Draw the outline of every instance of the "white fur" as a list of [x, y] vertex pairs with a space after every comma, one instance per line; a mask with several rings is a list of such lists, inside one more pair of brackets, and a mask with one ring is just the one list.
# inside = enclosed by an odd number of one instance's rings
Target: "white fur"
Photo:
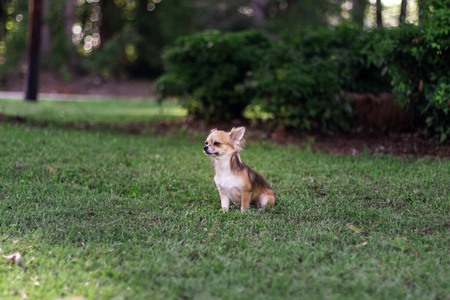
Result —
[[231, 171], [230, 166], [230, 156], [226, 156], [214, 160], [214, 164], [216, 172], [214, 179], [218, 189], [222, 195], [221, 200], [222, 204], [222, 208], [229, 208], [230, 199], [234, 204], [240, 204], [241, 200], [241, 193], [244, 182], [241, 177], [237, 176]]
[[267, 205], [269, 198], [268, 200], [268, 196], [262, 196], [260, 199], [260, 201], [261, 209], [265, 207]]

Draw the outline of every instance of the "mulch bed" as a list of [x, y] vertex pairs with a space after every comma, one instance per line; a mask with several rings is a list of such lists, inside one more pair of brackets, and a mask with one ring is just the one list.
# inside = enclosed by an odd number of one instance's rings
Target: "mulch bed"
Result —
[[[304, 148], [309, 148], [313, 152], [321, 151], [327, 153], [333, 153], [347, 155], [371, 155], [380, 154], [420, 158], [427, 156], [435, 158], [439, 157], [450, 158], [450, 143], [441, 144], [438, 140], [427, 138], [418, 133], [392, 133], [388, 134], [364, 133], [342, 134], [327, 134], [308, 132], [268, 131], [261, 125], [252, 125], [245, 121], [237, 121], [229, 123], [209, 123], [197, 121], [170, 121], [147, 123], [115, 124], [107, 123], [82, 123], [70, 122], [58, 124], [51, 123], [55, 126], [85, 130], [107, 129], [127, 134], [139, 134], [144, 130], [150, 129], [157, 134], [170, 134], [175, 130], [184, 129], [190, 134], [194, 133], [207, 135], [212, 127], [224, 130], [229, 130], [234, 126], [239, 126], [243, 125], [247, 127], [247, 137], [250, 141], [255, 140], [265, 140], [282, 144], [296, 144]], [[21, 116], [10, 116], [0, 114], [0, 122], [28, 124], [32, 126], [47, 127], [47, 121], [39, 121], [29, 120]]]

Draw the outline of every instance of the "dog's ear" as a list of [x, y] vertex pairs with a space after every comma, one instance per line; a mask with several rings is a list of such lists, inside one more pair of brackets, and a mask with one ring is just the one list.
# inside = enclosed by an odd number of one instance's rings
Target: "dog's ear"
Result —
[[242, 127], [234, 128], [234, 126], [230, 132], [230, 137], [232, 142], [238, 145], [243, 138], [245, 133], [245, 127]]
[[217, 131], [217, 129], [213, 129], [209, 132], [212, 133]]

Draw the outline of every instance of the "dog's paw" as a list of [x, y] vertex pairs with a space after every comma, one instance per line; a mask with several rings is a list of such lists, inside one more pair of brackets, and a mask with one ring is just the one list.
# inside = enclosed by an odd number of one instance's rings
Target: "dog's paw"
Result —
[[228, 212], [229, 209], [227, 207], [223, 207], [219, 210], [222, 211], [224, 213]]

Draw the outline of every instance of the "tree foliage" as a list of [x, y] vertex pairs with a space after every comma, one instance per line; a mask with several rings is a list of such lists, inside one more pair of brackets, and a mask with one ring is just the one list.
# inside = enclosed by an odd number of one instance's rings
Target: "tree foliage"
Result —
[[193, 117], [211, 119], [230, 119], [241, 116], [247, 105], [251, 103], [273, 117], [280, 126], [307, 129], [336, 130], [349, 130], [351, 121], [350, 110], [344, 91], [390, 91], [389, 78], [382, 75], [382, 69], [386, 66], [370, 64], [366, 43], [376, 37], [376, 31], [366, 32], [353, 25], [345, 25], [335, 29], [305, 30], [287, 35], [282, 39], [275, 39], [259, 31], [251, 31], [240, 33], [205, 32], [182, 38], [169, 47], [164, 57], [168, 71], [159, 81], [159, 88], [163, 98], [169, 94], [180, 96]]
[[373, 60], [381, 61], [387, 60], [389, 73], [392, 77], [392, 85], [398, 100], [405, 106], [409, 106], [417, 110], [425, 123], [426, 132], [431, 135], [439, 137], [442, 142], [450, 137], [450, 41], [450, 8], [447, 1], [428, 0], [427, 5], [429, 11], [425, 14], [427, 18], [418, 26], [408, 24], [389, 30], [389, 38], [377, 41], [377, 50]]
[[272, 51], [271, 39], [261, 31], [247, 31], [235, 33], [225, 33], [216, 30], [207, 31], [178, 39], [167, 51], [164, 56], [168, 72], [159, 80], [158, 85], [163, 97], [171, 93], [181, 97], [192, 117], [218, 120], [240, 118], [245, 107], [250, 103], [251, 97], [246, 90], [241, 87], [252, 73], [261, 63], [266, 55]]
[[[169, 72], [159, 81], [162, 94], [172, 93], [183, 98], [192, 116], [203, 118], [229, 119], [240, 116], [251, 100], [253, 106], [272, 116], [274, 121], [280, 126], [307, 129], [334, 130], [349, 130], [351, 123], [351, 110], [344, 96], [347, 91], [367, 93], [394, 92], [399, 103], [416, 112], [419, 120], [423, 120], [425, 132], [444, 141], [449, 137], [450, 79], [450, 9], [430, 2], [429, 18], [419, 26], [406, 24], [396, 28], [365, 30], [353, 25], [345, 25], [330, 29], [303, 30], [276, 39], [260, 32], [246, 32], [252, 38], [251, 42], [241, 43], [239, 33], [207, 32], [185, 37], [171, 46], [164, 57]], [[230, 43], [233, 47], [222, 41]]]
[[[336, 1], [324, 0], [212, 0], [208, 1], [192, 0], [79, 0], [77, 1], [48, 1], [48, 11], [44, 17], [44, 24], [49, 25], [51, 38], [47, 40], [45, 46], [52, 50], [43, 59], [43, 66], [66, 73], [70, 69], [76, 72], [87, 73], [95, 73], [107, 78], [124, 76], [155, 77], [163, 71], [160, 55], [163, 48], [180, 36], [197, 32], [202, 30], [217, 29], [225, 31], [238, 31], [256, 28], [275, 34], [308, 26], [327, 26], [331, 17], [339, 17], [341, 0]], [[0, 53], [2, 68], [0, 78], [5, 79], [14, 72], [21, 72], [21, 59], [24, 53], [27, 23], [27, 10], [28, 0], [8, 0], [2, 3], [0, 22], [4, 29], [0, 31], [1, 46]], [[67, 11], [74, 11], [69, 16]]]

